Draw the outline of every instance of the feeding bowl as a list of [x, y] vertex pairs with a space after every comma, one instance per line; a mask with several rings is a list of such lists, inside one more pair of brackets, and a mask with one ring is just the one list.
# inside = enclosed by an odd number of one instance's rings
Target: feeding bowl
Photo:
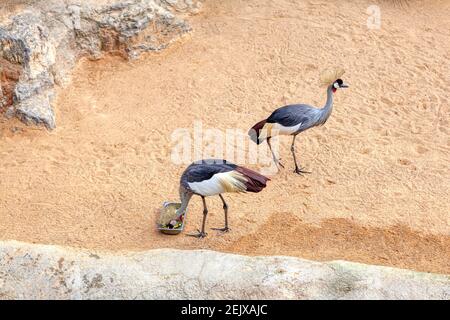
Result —
[[173, 235], [177, 235], [183, 231], [185, 224], [185, 222], [186, 210], [181, 217], [182, 219], [174, 226], [169, 224], [168, 222], [176, 217], [176, 210], [181, 207], [181, 203], [168, 202], [164, 202], [161, 209], [160, 218], [157, 225], [157, 229], [161, 232], [165, 234]]

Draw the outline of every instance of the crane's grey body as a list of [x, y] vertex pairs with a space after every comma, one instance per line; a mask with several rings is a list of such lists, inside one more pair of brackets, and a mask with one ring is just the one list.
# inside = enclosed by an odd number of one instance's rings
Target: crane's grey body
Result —
[[210, 159], [192, 163], [192, 164], [186, 168], [180, 179], [180, 190], [181, 207], [177, 211], [177, 216], [181, 217], [185, 211], [192, 196], [195, 195], [201, 196], [204, 208], [203, 215], [202, 229], [192, 236], [201, 237], [206, 236], [205, 229], [206, 216], [208, 212], [206, 204], [205, 197], [217, 195], [222, 199], [225, 216], [225, 228], [217, 228], [215, 230], [228, 231], [228, 206], [222, 194], [229, 192], [259, 192], [266, 187], [266, 183], [269, 179], [252, 170], [242, 167], [220, 159]]
[[210, 160], [203, 160], [200, 162], [195, 162], [188, 166], [182, 175], [180, 179], [180, 183], [185, 189], [190, 191], [195, 194], [207, 196], [203, 194], [198, 193], [191, 188], [191, 184], [196, 182], [200, 182], [211, 179], [215, 174], [228, 172], [236, 169], [236, 165], [225, 161], [216, 159]]
[[327, 100], [323, 108], [317, 108], [304, 104], [296, 104], [284, 106], [276, 110], [265, 120], [259, 122], [250, 129], [249, 134], [252, 140], [259, 144], [266, 139], [276, 165], [284, 167], [274, 153], [269, 139], [276, 135], [292, 135], [293, 139], [291, 147], [291, 151], [294, 159], [295, 167], [294, 172], [298, 174], [309, 173], [301, 168], [297, 163], [295, 152], [295, 139], [298, 134], [310, 128], [325, 124], [332, 112], [333, 106], [333, 95], [338, 88], [345, 88], [349, 87], [339, 78], [327, 87]]
[[285, 127], [293, 127], [299, 125], [299, 128], [290, 135], [296, 135], [312, 127], [322, 125], [326, 122], [331, 114], [333, 106], [333, 96], [332, 87], [330, 86], [327, 91], [327, 101], [324, 107], [319, 109], [309, 105], [303, 104], [294, 104], [281, 107], [274, 111], [267, 119], [267, 123], [278, 123]]

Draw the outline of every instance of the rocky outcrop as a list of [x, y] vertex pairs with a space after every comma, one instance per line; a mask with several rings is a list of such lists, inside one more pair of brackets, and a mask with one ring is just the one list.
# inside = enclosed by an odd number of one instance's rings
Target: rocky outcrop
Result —
[[201, 250], [185, 251], [168, 249], [152, 250], [147, 252], [114, 254], [70, 249], [55, 246], [37, 245], [9, 241], [0, 243], [0, 299], [446, 299], [450, 299], [450, 276], [422, 273], [386, 267], [373, 266], [339, 261], [323, 263], [315, 262], [289, 257], [252, 257]]
[[51, 129], [55, 127], [55, 115], [51, 104], [55, 85], [63, 85], [68, 82], [68, 75], [77, 60], [84, 56], [94, 59], [100, 58], [105, 52], [118, 54], [128, 59], [137, 58], [141, 52], [162, 50], [184, 34], [190, 31], [190, 27], [185, 18], [189, 14], [197, 13], [200, 7], [199, 0], [129, 0], [47, 1], [29, 1], [19, 10], [10, 10], [13, 14], [7, 15], [8, 8], [0, 8], [0, 17], [4, 17], [0, 24], [0, 110], [5, 110], [8, 117], [16, 116], [26, 122], [44, 125]]

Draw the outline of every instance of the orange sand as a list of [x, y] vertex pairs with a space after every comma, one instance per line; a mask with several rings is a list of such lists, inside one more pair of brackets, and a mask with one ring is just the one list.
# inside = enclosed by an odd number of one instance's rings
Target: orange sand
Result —
[[[319, 260], [343, 259], [450, 274], [450, 112], [448, 94], [450, 79], [450, 9], [448, 1], [412, 1], [409, 7], [397, 7], [382, 2], [382, 30], [368, 30], [366, 25], [368, 1], [350, 1], [228, 0], [207, 2], [202, 14], [191, 19], [195, 33], [161, 54], [149, 54], [136, 61], [127, 62], [111, 57], [96, 62], [82, 61], [74, 71], [72, 84], [59, 93], [56, 103], [58, 128], [52, 132], [25, 126], [16, 121], [0, 120], [0, 238], [110, 250], [140, 250], [165, 247], [178, 248], [203, 248], [249, 254], [284, 254]], [[274, 177], [265, 191], [255, 195], [229, 195], [231, 233], [222, 234], [209, 230], [208, 238], [201, 240], [183, 236], [164, 236], [154, 229], [158, 211], [164, 200], [177, 200], [179, 177], [185, 167], [173, 164], [170, 159], [170, 134], [177, 128], [191, 128], [194, 120], [202, 120], [205, 128], [247, 128], [270, 114], [273, 109], [287, 103], [307, 103], [323, 105], [326, 92], [317, 86], [318, 75], [323, 67], [342, 65], [347, 71], [345, 78], [352, 88], [337, 93], [333, 114], [325, 126], [304, 133], [297, 139], [299, 161], [313, 174], [302, 177], [293, 174], [289, 138], [282, 138], [281, 155], [287, 168]], [[209, 198], [208, 228], [222, 226], [223, 216], [220, 198]], [[195, 197], [189, 208], [187, 232], [194, 231], [201, 223], [201, 200]]]

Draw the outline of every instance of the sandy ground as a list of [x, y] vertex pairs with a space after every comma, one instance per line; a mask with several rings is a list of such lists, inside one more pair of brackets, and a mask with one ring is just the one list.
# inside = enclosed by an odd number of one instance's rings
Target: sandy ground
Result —
[[[109, 250], [139, 250], [164, 247], [181, 248], [203, 248], [249, 254], [284, 254], [318, 260], [342, 259], [450, 274], [450, 113], [448, 93], [450, 81], [450, 9], [448, 1], [412, 1], [410, 7], [402, 8], [383, 3], [381, 30], [369, 30], [366, 25], [368, 1], [350, 1], [229, 0], [208, 2], [203, 13], [193, 18], [194, 33], [162, 54], [150, 54], [130, 63], [112, 57], [96, 62], [84, 61], [75, 69], [71, 85], [59, 94], [56, 102], [58, 128], [52, 132], [26, 127], [18, 122], [0, 120], [0, 237], [38, 243], [48, 243]], [[155, 230], [158, 210], [164, 200], [177, 200], [179, 177], [185, 167], [171, 162], [171, 134], [177, 127], [192, 130], [194, 121], [202, 119], [204, 128], [241, 128], [246, 130], [277, 107], [289, 103], [308, 103], [321, 106], [325, 100], [325, 91], [317, 85], [319, 74], [324, 68], [337, 65], [346, 68], [345, 79], [352, 88], [337, 93], [333, 114], [325, 126], [304, 132], [297, 140], [299, 161], [314, 173], [303, 177], [294, 175], [289, 149], [291, 138], [281, 138], [281, 155], [287, 168], [273, 177], [267, 189], [258, 194], [229, 195], [231, 233], [222, 234], [209, 230], [208, 238], [200, 240], [184, 236], [164, 236]], [[223, 225], [223, 215], [220, 198], [209, 198], [208, 228]], [[201, 199], [195, 197], [189, 208], [187, 232], [194, 231], [201, 223]]]

